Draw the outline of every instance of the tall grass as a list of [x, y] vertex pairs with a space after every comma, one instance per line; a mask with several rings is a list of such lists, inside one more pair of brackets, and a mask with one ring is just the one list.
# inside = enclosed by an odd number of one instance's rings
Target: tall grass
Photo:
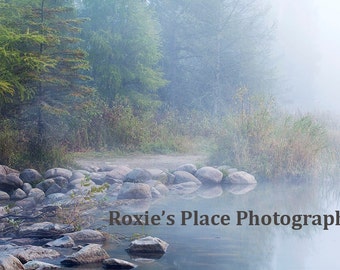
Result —
[[267, 97], [251, 97], [247, 96], [247, 92], [244, 91], [235, 97], [236, 108], [224, 121], [224, 130], [217, 140], [216, 148], [213, 152], [211, 158], [211, 162], [231, 165], [254, 173], [262, 178], [271, 179], [295, 178], [314, 173], [320, 164], [320, 159], [323, 152], [327, 147], [327, 138], [326, 129], [311, 114], [297, 115], [286, 114], [279, 111], [273, 100]]

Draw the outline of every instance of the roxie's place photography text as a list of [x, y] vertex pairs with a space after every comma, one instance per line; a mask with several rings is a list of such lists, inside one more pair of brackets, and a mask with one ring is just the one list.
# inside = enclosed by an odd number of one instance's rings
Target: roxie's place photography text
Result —
[[295, 230], [300, 230], [305, 226], [319, 226], [324, 230], [329, 230], [330, 226], [340, 226], [340, 211], [336, 210], [331, 214], [295, 214], [291, 215], [287, 214], [281, 214], [277, 212], [269, 214], [257, 214], [251, 210], [240, 210], [230, 214], [226, 213], [212, 214], [208, 215], [195, 210], [190, 211], [188, 210], [179, 211], [178, 213], [167, 213], [163, 210], [158, 214], [152, 214], [146, 211], [142, 214], [123, 214], [118, 211], [109, 211], [109, 224], [116, 226], [147, 226], [151, 225], [155, 226], [162, 225], [171, 226], [177, 224], [184, 226], [226, 226], [230, 225], [243, 226], [288, 226]]

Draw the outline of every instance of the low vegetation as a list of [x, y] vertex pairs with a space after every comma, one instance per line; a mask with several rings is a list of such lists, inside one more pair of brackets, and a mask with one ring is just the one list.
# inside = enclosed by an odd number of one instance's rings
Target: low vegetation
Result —
[[[246, 91], [242, 90], [235, 98], [236, 110], [224, 119], [224, 130], [217, 139], [216, 148], [213, 152], [211, 158], [211, 162], [227, 164], [242, 169], [249, 171], [260, 177], [272, 180], [279, 179], [296, 179], [303, 176], [311, 175], [318, 171], [326, 156], [333, 159], [327, 159], [328, 163], [336, 160], [336, 151], [330, 151], [329, 130], [323, 121], [311, 114], [291, 114], [280, 112], [273, 99], [256, 96], [248, 96]], [[333, 138], [333, 148], [340, 143]]]

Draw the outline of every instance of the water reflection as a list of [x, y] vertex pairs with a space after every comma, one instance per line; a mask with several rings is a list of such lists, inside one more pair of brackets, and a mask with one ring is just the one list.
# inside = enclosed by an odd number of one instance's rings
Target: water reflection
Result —
[[[328, 231], [323, 230], [323, 226], [305, 225], [299, 230], [293, 230], [291, 225], [250, 225], [246, 221], [241, 225], [237, 225], [237, 211], [252, 211], [260, 216], [278, 214], [291, 216], [299, 214], [307, 214], [316, 215], [333, 214], [338, 208], [338, 189], [333, 185], [325, 185], [305, 183], [296, 185], [292, 184], [279, 184], [259, 184], [255, 186], [228, 186], [202, 187], [190, 194], [170, 195], [153, 203], [136, 202], [140, 213], [147, 211], [151, 215], [155, 214], [160, 215], [164, 212], [160, 224], [156, 226], [107, 226], [106, 231], [111, 234], [122, 234], [130, 236], [137, 233], [159, 237], [170, 244], [166, 254], [157, 260], [147, 260], [139, 258], [131, 258], [124, 250], [129, 244], [128, 240], [110, 244], [106, 247], [112, 257], [128, 260], [135, 260], [141, 269], [227, 269], [231, 270], [254, 269], [271, 269], [275, 270], [284, 269], [326, 269], [339, 269], [336, 265], [337, 251], [336, 239], [340, 236], [340, 226], [330, 226]], [[208, 225], [195, 225], [195, 220], [189, 219], [183, 223], [183, 211], [193, 212], [197, 211], [199, 219], [203, 215], [210, 217], [214, 215], [230, 215], [230, 221], [229, 225], [213, 225], [210, 219]], [[134, 210], [134, 205], [122, 203], [119, 208], [105, 210], [99, 215], [108, 215], [109, 210], [120, 210], [122, 214], [138, 212]], [[175, 221], [173, 225], [167, 225], [167, 215], [173, 215]]]

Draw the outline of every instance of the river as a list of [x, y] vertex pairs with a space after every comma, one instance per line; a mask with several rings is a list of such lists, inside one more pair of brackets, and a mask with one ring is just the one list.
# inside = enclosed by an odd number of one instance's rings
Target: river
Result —
[[[325, 269], [339, 269], [337, 240], [340, 236], [339, 198], [340, 188], [335, 178], [318, 182], [314, 180], [296, 184], [290, 183], [258, 184], [251, 188], [246, 186], [236, 187], [224, 186], [211, 187], [215, 190], [201, 189], [194, 193], [183, 195], [169, 195], [150, 204], [139, 205], [139, 211], [134, 211], [130, 208], [104, 209], [97, 213], [96, 221], [105, 227], [105, 231], [114, 236], [151, 235], [159, 238], [169, 243], [168, 251], [159, 259], [144, 259], [131, 257], [125, 250], [130, 243], [130, 239], [112, 240], [107, 243], [105, 247], [110, 256], [131, 261], [138, 264], [138, 269], [148, 270], [155, 269], [217, 269], [240, 270], [254, 269], [267, 270], [296, 269], [300, 270]], [[123, 215], [142, 214], [144, 219], [147, 214], [149, 219], [154, 215], [158, 215], [159, 219], [152, 225], [109, 225], [109, 211], [116, 211]], [[87, 265], [76, 269], [102, 269], [100, 265]]]

